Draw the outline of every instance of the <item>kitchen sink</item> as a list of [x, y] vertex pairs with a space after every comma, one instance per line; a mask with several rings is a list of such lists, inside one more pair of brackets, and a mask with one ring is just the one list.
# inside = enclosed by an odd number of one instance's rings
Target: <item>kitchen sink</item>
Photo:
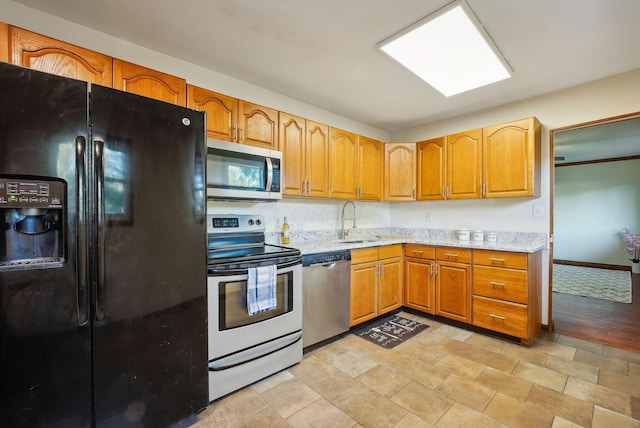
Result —
[[366, 243], [376, 241], [372, 239], [352, 239], [354, 240], [345, 239], [343, 240], [339, 240], [335, 242], [340, 243], [351, 244], [362, 243]]

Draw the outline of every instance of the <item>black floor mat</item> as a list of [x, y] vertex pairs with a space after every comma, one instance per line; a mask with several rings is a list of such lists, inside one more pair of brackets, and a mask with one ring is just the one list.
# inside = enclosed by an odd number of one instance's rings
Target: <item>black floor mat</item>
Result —
[[352, 333], [369, 341], [386, 349], [391, 349], [414, 336], [420, 332], [428, 328], [429, 326], [418, 322], [397, 316], [393, 315], [381, 319], [375, 323], [354, 331]]

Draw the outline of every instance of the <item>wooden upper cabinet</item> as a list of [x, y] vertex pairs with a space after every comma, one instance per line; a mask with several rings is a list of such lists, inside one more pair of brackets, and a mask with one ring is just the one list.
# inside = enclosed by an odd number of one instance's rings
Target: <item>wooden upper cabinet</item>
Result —
[[[113, 66], [111, 57], [86, 49], [16, 27], [8, 26], [9, 31], [7, 44], [9, 49], [8, 57], [11, 63], [33, 69], [102, 85], [112, 87], [112, 74]], [[0, 56], [2, 56], [2, 48], [0, 48]]]
[[353, 133], [329, 127], [330, 147], [329, 166], [330, 176], [330, 197], [334, 198], [349, 199], [356, 199], [357, 177], [357, 157], [358, 153], [357, 149], [358, 145], [357, 135]]
[[312, 197], [329, 197], [329, 128], [327, 125], [309, 120], [306, 120], [306, 148], [305, 152], [306, 178], [307, 182], [306, 187], [306, 195]]
[[423, 141], [417, 143], [417, 200], [438, 200], [446, 198], [446, 136]]
[[9, 57], [9, 28], [8, 24], [0, 22], [0, 61], [8, 63], [10, 62]]
[[490, 198], [522, 196], [540, 196], [541, 132], [541, 126], [537, 119], [533, 118], [521, 120], [484, 128], [483, 135], [483, 171], [484, 197]]
[[117, 89], [174, 104], [182, 106], [186, 106], [186, 80], [179, 77], [174, 76], [118, 59], [113, 59], [113, 87]]
[[278, 149], [278, 110], [273, 109], [241, 100], [240, 99], [238, 111], [238, 142], [244, 144], [272, 149]]
[[358, 177], [357, 198], [363, 200], [382, 200], [383, 169], [384, 155], [384, 143], [367, 137], [358, 136]]
[[281, 112], [279, 118], [279, 147], [283, 154], [283, 160], [282, 173], [283, 179], [282, 190], [284, 195], [303, 196], [306, 194], [307, 185], [306, 170], [306, 122], [304, 118], [298, 117], [287, 113]]
[[482, 194], [482, 129], [476, 129], [447, 136], [447, 199], [480, 198]]
[[384, 177], [384, 200], [393, 201], [408, 201], [415, 200], [416, 182], [416, 143], [386, 143], [385, 148]]
[[200, 111], [206, 111], [207, 137], [227, 141], [236, 141], [237, 137], [237, 124], [238, 100], [235, 98], [191, 85], [187, 85], [187, 107]]

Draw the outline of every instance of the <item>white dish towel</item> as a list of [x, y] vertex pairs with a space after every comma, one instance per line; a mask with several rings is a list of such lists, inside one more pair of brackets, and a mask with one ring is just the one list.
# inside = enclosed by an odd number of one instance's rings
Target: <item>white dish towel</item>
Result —
[[268, 266], [262, 266], [248, 269], [247, 292], [247, 304], [248, 314], [251, 316], [261, 312], [272, 310], [277, 307], [276, 290], [276, 265], [270, 265]]

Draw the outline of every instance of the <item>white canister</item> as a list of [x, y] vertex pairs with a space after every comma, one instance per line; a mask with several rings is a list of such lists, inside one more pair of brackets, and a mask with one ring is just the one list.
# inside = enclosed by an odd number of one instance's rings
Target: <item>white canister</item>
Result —
[[496, 243], [497, 241], [497, 236], [495, 232], [488, 232], [486, 236], [486, 239], [488, 243]]
[[471, 234], [469, 229], [459, 229], [457, 232], [457, 236], [458, 240], [463, 241], [468, 241], [470, 240], [470, 236]]
[[479, 230], [475, 230], [473, 233], [473, 241], [478, 242], [483, 242], [484, 240], [484, 231]]

